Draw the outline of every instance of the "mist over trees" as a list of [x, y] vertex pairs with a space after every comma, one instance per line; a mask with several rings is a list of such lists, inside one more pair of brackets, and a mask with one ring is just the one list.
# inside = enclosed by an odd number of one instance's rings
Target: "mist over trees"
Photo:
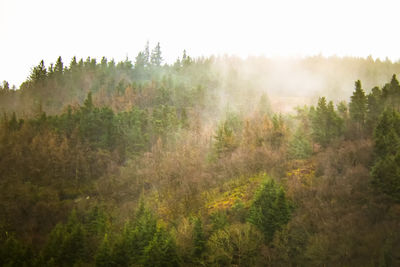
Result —
[[5, 80], [0, 87], [0, 105], [2, 114], [0, 124], [0, 265], [5, 266], [393, 266], [400, 266], [400, 86], [396, 76], [400, 71], [400, 64], [368, 58], [324, 58], [319, 56], [301, 59], [283, 59], [219, 57], [191, 58], [186, 51], [172, 64], [165, 63], [160, 42], [151, 48], [148, 42], [132, 61], [128, 58], [120, 62], [104, 58], [71, 59], [69, 65], [60, 56], [54, 64], [39, 63], [19, 89], [13, 88]]

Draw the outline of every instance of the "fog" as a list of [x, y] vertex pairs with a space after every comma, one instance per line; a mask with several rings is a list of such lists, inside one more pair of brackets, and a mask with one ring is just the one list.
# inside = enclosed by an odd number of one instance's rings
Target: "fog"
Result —
[[215, 70], [221, 74], [221, 90], [220, 95], [221, 107], [230, 104], [231, 107], [254, 107], [261, 95], [267, 94], [275, 112], [293, 112], [293, 108], [297, 106], [312, 105], [316, 103], [319, 97], [324, 96], [336, 103], [343, 101], [348, 102], [354, 89], [355, 80], [361, 80], [364, 89], [368, 94], [375, 85], [381, 87], [390, 79], [392, 75], [400, 73], [400, 64], [389, 61], [374, 60], [370, 57], [366, 58], [342, 57], [331, 57], [316, 56], [312, 57], [275, 57], [271, 58], [261, 57], [250, 57], [246, 59], [242, 59], [235, 57], [220, 57], [215, 60]]

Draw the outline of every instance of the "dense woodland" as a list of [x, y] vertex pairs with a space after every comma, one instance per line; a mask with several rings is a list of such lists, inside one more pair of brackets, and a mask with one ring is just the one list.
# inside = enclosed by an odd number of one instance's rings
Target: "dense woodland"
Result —
[[[147, 44], [134, 60], [121, 61], [73, 58], [67, 66], [60, 57], [47, 67], [43, 61], [32, 69], [26, 81], [17, 89], [4, 82], [0, 88], [0, 240], [0, 266], [400, 266], [400, 85], [395, 75], [400, 72], [400, 64], [368, 58], [325, 58], [320, 56], [301, 59], [276, 61], [265, 58], [240, 59], [233, 57], [192, 58], [185, 53], [172, 64], [164, 64], [159, 43], [151, 50]], [[296, 96], [309, 87], [308, 96], [314, 103], [310, 105], [297, 105], [293, 112], [282, 113], [272, 97], [280, 93], [284, 97]], [[319, 76], [317, 84], [311, 77]]]

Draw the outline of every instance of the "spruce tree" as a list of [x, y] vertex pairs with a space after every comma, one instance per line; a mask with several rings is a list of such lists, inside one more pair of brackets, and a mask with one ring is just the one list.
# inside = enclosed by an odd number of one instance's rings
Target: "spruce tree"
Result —
[[267, 243], [271, 242], [274, 236], [275, 232], [279, 230], [289, 222], [291, 210], [288, 200], [286, 198], [284, 190], [278, 185], [277, 185], [273, 179], [267, 178], [256, 193], [250, 208], [248, 221], [256, 226], [264, 234], [265, 242]]
[[400, 202], [400, 151], [399, 153], [400, 145], [400, 115], [397, 111], [391, 110], [385, 110], [380, 118], [374, 133], [375, 151], [375, 162], [371, 172], [373, 186], [379, 191], [385, 194], [397, 202]]
[[350, 116], [352, 120], [356, 125], [357, 132], [358, 134], [362, 134], [362, 130], [365, 124], [366, 115], [367, 107], [367, 99], [364, 90], [362, 89], [360, 80], [355, 81], [355, 91], [354, 91], [352, 96], [351, 97], [351, 101], [349, 105], [349, 108]]
[[159, 67], [161, 65], [163, 58], [162, 60], [161, 52], [160, 43], [157, 43], [156, 47], [152, 50], [151, 57], [151, 65]]

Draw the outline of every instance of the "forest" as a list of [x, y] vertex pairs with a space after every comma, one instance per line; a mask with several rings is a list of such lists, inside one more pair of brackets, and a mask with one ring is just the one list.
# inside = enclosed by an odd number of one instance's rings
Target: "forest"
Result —
[[66, 64], [61, 57], [47, 66], [43, 60], [31, 69], [29, 77], [17, 88], [4, 81], [0, 87], [0, 266], [400, 266], [400, 85], [396, 76], [400, 71], [400, 62], [367, 58], [317, 56], [295, 59], [272, 59], [264, 57], [239, 58], [232, 56], [191, 57], [186, 51], [172, 64], [165, 64], [159, 42], [150, 50], [148, 42], [134, 59], [118, 62], [105, 58], [72, 59]]

